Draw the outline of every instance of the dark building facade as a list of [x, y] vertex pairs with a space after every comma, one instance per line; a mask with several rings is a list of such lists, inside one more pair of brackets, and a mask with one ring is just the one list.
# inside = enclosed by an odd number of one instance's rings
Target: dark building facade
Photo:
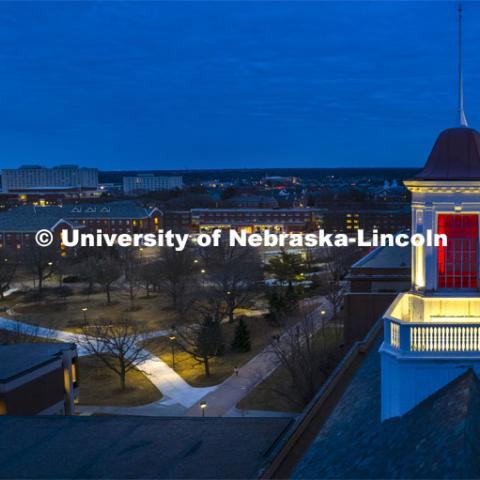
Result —
[[346, 278], [350, 284], [349, 292], [345, 296], [345, 343], [349, 345], [364, 338], [375, 322], [382, 316], [399, 292], [409, 291], [411, 280], [411, 249], [407, 247], [379, 247], [372, 251], [353, 265]]
[[163, 224], [162, 213], [156, 208], [150, 209], [139, 206], [134, 202], [128, 201], [101, 203], [89, 203], [67, 204], [63, 206], [20, 206], [12, 209], [0, 215], [0, 247], [6, 247], [19, 250], [32, 244], [35, 240], [35, 233], [43, 228], [53, 232], [55, 241], [60, 246], [60, 231], [65, 228], [79, 228], [86, 232], [95, 232], [99, 228], [105, 233], [154, 233], [161, 229]]
[[50, 415], [54, 414], [69, 415], [74, 414], [74, 403], [79, 393], [78, 358], [77, 350], [75, 344], [55, 343], [26, 343], [28, 344], [0, 345], [0, 415]]

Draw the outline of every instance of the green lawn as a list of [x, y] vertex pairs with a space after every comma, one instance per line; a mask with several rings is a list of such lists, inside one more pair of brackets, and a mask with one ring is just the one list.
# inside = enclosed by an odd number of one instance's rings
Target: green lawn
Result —
[[113, 406], [136, 406], [150, 403], [161, 399], [162, 395], [157, 389], [143, 373], [136, 369], [132, 370], [127, 374], [126, 383], [126, 389], [122, 391], [120, 388], [120, 381], [118, 375], [107, 367], [100, 359], [95, 356], [88, 356], [79, 358], [79, 368], [80, 390], [79, 405], [86, 405]]

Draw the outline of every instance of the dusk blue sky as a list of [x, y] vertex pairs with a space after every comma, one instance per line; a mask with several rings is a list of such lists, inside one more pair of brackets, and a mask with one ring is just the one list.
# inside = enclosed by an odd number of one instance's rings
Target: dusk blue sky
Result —
[[[457, 124], [456, 3], [442, 2], [222, 3], [160, 3], [156, 2], [0, 3], [0, 168], [31, 164], [50, 166], [61, 163], [74, 163], [106, 169], [153, 169], [315, 167], [373, 167], [422, 166], [439, 131]], [[480, 128], [480, 3], [467, 2], [464, 6], [464, 66], [466, 115], [471, 126]]]

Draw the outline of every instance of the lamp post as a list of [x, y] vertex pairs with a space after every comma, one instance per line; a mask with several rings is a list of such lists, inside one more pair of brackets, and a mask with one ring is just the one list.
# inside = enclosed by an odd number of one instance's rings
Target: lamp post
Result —
[[174, 371], [175, 369], [175, 343], [176, 337], [173, 332], [169, 335], [169, 338], [171, 346], [172, 362], [172, 367]]
[[204, 401], [203, 400], [200, 404], [200, 408], [202, 412], [202, 417], [205, 417], [205, 411], [207, 407], [207, 403]]
[[325, 309], [322, 309], [320, 312], [322, 320], [322, 325], [324, 325], [325, 318], [326, 314], [327, 313]]
[[88, 310], [88, 308], [87, 307], [83, 307], [81, 310], [83, 313], [84, 324], [86, 325], [87, 321], [86, 313]]

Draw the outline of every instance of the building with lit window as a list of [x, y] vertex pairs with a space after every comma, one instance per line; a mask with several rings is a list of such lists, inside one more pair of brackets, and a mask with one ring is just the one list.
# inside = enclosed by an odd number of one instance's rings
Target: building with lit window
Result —
[[99, 229], [108, 234], [135, 233], [154, 233], [160, 230], [163, 224], [163, 215], [157, 208], [145, 208], [132, 201], [118, 201], [120, 202], [66, 204], [62, 206], [20, 206], [0, 214], [0, 248], [5, 247], [19, 250], [34, 244], [36, 232], [43, 229], [50, 230], [54, 235], [55, 244], [60, 245], [61, 229], [82, 229], [84, 233], [95, 232]]
[[0, 345], [0, 415], [70, 415], [74, 414], [74, 405], [79, 393], [79, 381], [77, 368], [78, 356], [75, 344], [65, 343], [27, 343], [23, 344]]
[[2, 190], [4, 193], [13, 192], [33, 192], [53, 190], [92, 190], [96, 191], [98, 188], [98, 170], [94, 168], [81, 168], [75, 165], [64, 165], [51, 168], [47, 168], [28, 165], [30, 166], [23, 166], [17, 169], [2, 169]]
[[229, 229], [244, 230], [250, 233], [268, 230], [280, 232], [303, 232], [320, 228], [323, 222], [324, 209], [293, 208], [285, 209], [263, 208], [244, 208], [240, 209], [228, 208], [218, 208], [216, 209], [191, 209], [191, 223], [193, 231], [208, 231], [216, 229]]
[[330, 232], [339, 233], [353, 233], [362, 228], [366, 232], [370, 232], [375, 229], [382, 233], [396, 233], [409, 229], [410, 225], [410, 213], [408, 204], [401, 204], [388, 208], [379, 208], [375, 204], [370, 208], [365, 208], [365, 205], [361, 206], [355, 205], [339, 208], [334, 206], [328, 209], [325, 215], [325, 229]]
[[382, 419], [402, 415], [470, 368], [480, 373], [480, 327], [479, 258], [478, 254], [480, 202], [480, 134], [473, 129], [462, 127], [445, 130], [440, 134], [423, 170], [405, 184], [412, 193], [412, 233], [424, 234], [429, 230], [447, 235], [448, 245], [438, 247], [416, 246], [412, 252], [412, 281], [411, 290], [398, 296], [384, 316], [385, 338], [381, 349], [382, 365]]
[[129, 176], [123, 177], [123, 190], [126, 195], [136, 194], [140, 194], [153, 191], [165, 191], [183, 188], [183, 178], [180, 176], [156, 176], [152, 174], [143, 174], [135, 176]]

